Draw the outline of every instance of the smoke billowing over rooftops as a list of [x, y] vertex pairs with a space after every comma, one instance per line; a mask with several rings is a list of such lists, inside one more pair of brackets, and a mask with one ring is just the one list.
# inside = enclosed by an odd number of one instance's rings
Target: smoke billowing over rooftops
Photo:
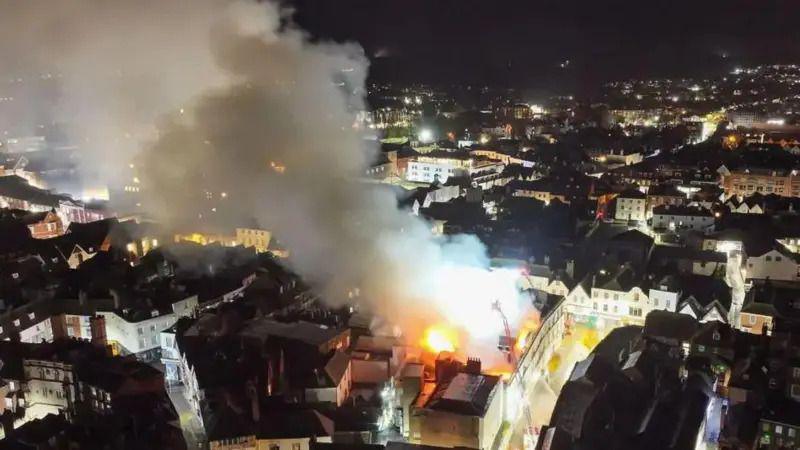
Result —
[[[362, 306], [394, 322], [405, 332], [419, 337], [425, 325], [446, 322], [486, 349], [485, 355], [496, 354], [495, 342], [504, 327], [490, 305], [498, 299], [510, 320], [520, 317], [525, 304], [515, 288], [516, 274], [500, 271], [490, 272], [484, 246], [474, 236], [434, 237], [428, 224], [399, 209], [392, 192], [357, 182], [378, 150], [367, 145], [353, 125], [356, 111], [364, 107], [364, 83], [369, 64], [360, 47], [351, 44], [311, 43], [304, 32], [291, 25], [278, 7], [270, 3], [198, 1], [107, 3], [87, 0], [67, 2], [77, 10], [64, 9], [64, 23], [51, 14], [52, 21], [37, 28], [41, 34], [74, 28], [80, 39], [55, 58], [65, 81], [61, 91], [73, 90], [60, 99], [60, 108], [78, 111], [72, 132], [86, 139], [87, 160], [95, 162], [91, 175], [116, 173], [108, 168], [135, 162], [146, 195], [141, 206], [162, 222], [178, 226], [200, 220], [200, 214], [221, 214], [233, 225], [255, 218], [260, 226], [273, 232], [291, 251], [290, 264], [307, 282], [332, 302], [346, 302], [357, 287]], [[203, 213], [200, 193], [217, 197], [224, 192], [224, 207]], [[153, 128], [151, 132], [126, 135], [127, 127]], [[44, 63], [49, 54], [28, 54], [37, 66]], [[126, 75], [106, 81], [118, 66]]]

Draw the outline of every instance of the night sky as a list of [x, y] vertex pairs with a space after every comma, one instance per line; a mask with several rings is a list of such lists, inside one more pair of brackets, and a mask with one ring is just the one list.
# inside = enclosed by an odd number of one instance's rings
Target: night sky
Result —
[[[800, 61], [800, 0], [662, 0], [615, 0], [605, 1], [557, 0], [497, 1], [479, 0], [287, 0], [296, 8], [295, 20], [316, 37], [340, 41], [355, 40], [364, 46], [373, 63], [371, 76], [376, 80], [440, 83], [473, 83], [527, 87], [560, 88], [589, 92], [605, 80], [634, 77], [718, 74], [738, 65]], [[559, 65], [567, 60], [571, 61], [565, 70]]]

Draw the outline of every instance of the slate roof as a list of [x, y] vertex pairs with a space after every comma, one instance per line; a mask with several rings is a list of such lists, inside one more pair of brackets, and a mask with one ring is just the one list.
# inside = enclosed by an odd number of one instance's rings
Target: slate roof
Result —
[[448, 381], [439, 383], [425, 407], [436, 410], [451, 412], [457, 414], [483, 417], [486, 412], [500, 380], [499, 376], [480, 374], [473, 374], [461, 372]]

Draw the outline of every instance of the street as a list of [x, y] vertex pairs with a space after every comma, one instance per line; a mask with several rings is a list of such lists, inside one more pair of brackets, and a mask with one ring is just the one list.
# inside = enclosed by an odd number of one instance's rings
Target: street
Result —
[[[526, 399], [529, 405], [530, 417], [533, 422], [533, 426], [538, 430], [544, 425], [548, 424], [558, 397], [558, 393], [568, 379], [574, 364], [586, 358], [594, 347], [602, 338], [602, 332], [579, 324], [572, 327], [572, 333], [564, 337], [563, 341], [548, 364], [546, 376], [538, 380]], [[508, 450], [525, 450], [526, 448], [524, 436], [528, 415], [523, 414], [518, 422], [512, 425], [511, 436], [508, 441]]]

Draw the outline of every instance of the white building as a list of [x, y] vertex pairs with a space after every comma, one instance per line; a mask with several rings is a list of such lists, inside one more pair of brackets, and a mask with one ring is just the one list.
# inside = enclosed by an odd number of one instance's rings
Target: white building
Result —
[[565, 309], [578, 321], [583, 321], [591, 319], [603, 319], [604, 321], [641, 324], [651, 308], [648, 293], [640, 287], [640, 279], [630, 267], [624, 266], [613, 272], [602, 269], [596, 273], [587, 275], [566, 297]]
[[616, 204], [615, 219], [622, 221], [642, 221], [646, 220], [646, 210], [647, 196], [639, 190], [633, 189], [629, 189], [619, 194], [616, 198]]
[[29, 359], [23, 359], [23, 367], [25, 378], [27, 382], [27, 392], [25, 397], [26, 405], [26, 420], [40, 418], [49, 413], [57, 414], [61, 411], [69, 408], [75, 400], [75, 377], [72, 364], [56, 361]]
[[413, 182], [432, 183], [436, 181], [444, 184], [448, 178], [455, 176], [469, 176], [481, 172], [489, 172], [500, 173], [504, 167], [504, 163], [476, 158], [464, 153], [444, 152], [430, 152], [430, 153], [418, 156], [409, 162], [405, 175], [407, 180]]
[[150, 316], [140, 319], [123, 311], [108, 311], [98, 312], [99, 316], [105, 317], [106, 335], [110, 344], [119, 346], [118, 350], [124, 353], [130, 353], [148, 357], [148, 353], [161, 347], [161, 332], [170, 328], [177, 322], [178, 318], [191, 315], [197, 307], [198, 303], [197, 295], [195, 295], [174, 303], [173, 302], [170, 312], [163, 312], [154, 309], [150, 312]]
[[714, 215], [710, 211], [705, 209], [686, 206], [680, 206], [662, 205], [653, 209], [652, 228], [657, 230], [686, 231], [690, 230], [703, 232], [713, 226], [715, 221]]
[[761, 253], [756, 255], [748, 255], [746, 262], [746, 279], [767, 279], [779, 281], [796, 281], [800, 280], [800, 255], [790, 252], [786, 247], [776, 244], [776, 246]]

